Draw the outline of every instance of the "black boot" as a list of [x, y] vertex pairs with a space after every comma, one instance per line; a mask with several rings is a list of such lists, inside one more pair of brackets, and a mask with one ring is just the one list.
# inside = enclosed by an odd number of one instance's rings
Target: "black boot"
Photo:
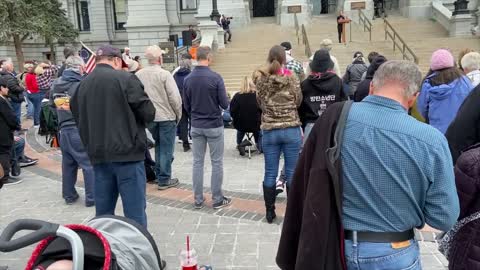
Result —
[[275, 186], [271, 187], [267, 187], [264, 185], [263, 187], [264, 197], [266, 209], [266, 219], [268, 223], [272, 223], [273, 221], [276, 217], [275, 208], [276, 192], [276, 188]]

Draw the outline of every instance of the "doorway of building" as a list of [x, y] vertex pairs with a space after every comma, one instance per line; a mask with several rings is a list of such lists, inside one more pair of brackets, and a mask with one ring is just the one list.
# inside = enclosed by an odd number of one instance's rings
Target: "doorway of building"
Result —
[[274, 0], [254, 0], [253, 3], [253, 17], [266, 17], [275, 16], [275, 5]]
[[314, 15], [327, 14], [331, 14], [335, 13], [336, 9], [336, 1], [338, 0], [313, 0], [312, 5], [313, 3], [313, 8], [312, 12]]

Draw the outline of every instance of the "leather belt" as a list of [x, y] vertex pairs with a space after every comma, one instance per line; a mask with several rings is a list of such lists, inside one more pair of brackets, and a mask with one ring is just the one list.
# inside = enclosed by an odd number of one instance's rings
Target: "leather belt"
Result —
[[[415, 230], [411, 229], [403, 232], [356, 232], [356, 242], [367, 242], [382, 243], [401, 242], [413, 239], [415, 236], [414, 231]], [[345, 240], [354, 240], [354, 231], [345, 230]]]

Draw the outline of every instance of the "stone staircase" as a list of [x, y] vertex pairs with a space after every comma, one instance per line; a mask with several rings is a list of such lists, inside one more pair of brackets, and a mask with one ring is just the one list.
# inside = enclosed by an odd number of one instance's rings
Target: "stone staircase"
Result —
[[[234, 92], [238, 91], [243, 76], [249, 76], [257, 68], [266, 62], [268, 51], [273, 45], [286, 41], [291, 41], [293, 48], [294, 57], [302, 62], [307, 60], [304, 51], [304, 45], [298, 44], [294, 28], [288, 27], [282, 27], [276, 24], [275, 19], [253, 19], [251, 24], [243, 28], [233, 30], [233, 42], [227, 45], [225, 50], [216, 54], [212, 68], [223, 76], [228, 92]], [[376, 51], [384, 55], [389, 59], [403, 59], [399, 49], [393, 52], [393, 44], [391, 40], [385, 41], [384, 25], [383, 20], [379, 19], [373, 21], [372, 41], [370, 43], [368, 32], [364, 32], [362, 26], [352, 22], [352, 41], [346, 45], [337, 43], [336, 18], [331, 15], [322, 15], [313, 17], [309, 25], [305, 25], [312, 53], [319, 48], [320, 41], [328, 37], [334, 42], [332, 52], [338, 59], [342, 73], [350, 62], [355, 51], [362, 51], [366, 57], [370, 51]], [[474, 37], [470, 38], [450, 38], [445, 30], [438, 24], [430, 20], [417, 20], [405, 18], [398, 15], [389, 15], [388, 19], [391, 24], [419, 58], [419, 65], [423, 73], [427, 73], [432, 52], [438, 48], [450, 48], [456, 58], [462, 49], [469, 48], [480, 51], [480, 39]], [[347, 39], [350, 40], [349, 34], [351, 30], [347, 30]]]
[[274, 45], [278, 45], [285, 41], [291, 41], [294, 56], [305, 59], [303, 46], [298, 46], [295, 30], [289, 27], [282, 27], [276, 24], [275, 18], [254, 18], [249, 26], [242, 28], [236, 28], [232, 30], [232, 42], [226, 45], [226, 49], [215, 54], [212, 66], [212, 69], [221, 74], [224, 79], [226, 87], [228, 92], [236, 92], [239, 90], [241, 81], [244, 76], [251, 76], [255, 69], [263, 65], [266, 61], [270, 48]]
[[[412, 49], [419, 59], [419, 65], [423, 73], [428, 72], [429, 66], [430, 58], [433, 51], [439, 48], [449, 48], [453, 53], [456, 58], [460, 51], [465, 48], [471, 48], [480, 52], [480, 40], [478, 37], [452, 38], [448, 37], [447, 31], [436, 22], [429, 20], [418, 20], [406, 18], [398, 15], [390, 15], [387, 19], [411, 49]], [[342, 72], [350, 62], [355, 51], [362, 51], [365, 56], [371, 51], [376, 51], [384, 55], [389, 59], [402, 59], [402, 55], [398, 48], [393, 52], [393, 42], [389, 39], [385, 41], [384, 23], [380, 18], [372, 21], [373, 26], [372, 35], [372, 41], [369, 43], [369, 33], [363, 31], [363, 27], [355, 23], [352, 23], [352, 41], [346, 45], [335, 43], [332, 52], [339, 61]], [[329, 38], [337, 42], [336, 23], [334, 16], [322, 16], [314, 17], [311, 22], [307, 27], [307, 32], [312, 50], [318, 49], [320, 42], [325, 38]]]

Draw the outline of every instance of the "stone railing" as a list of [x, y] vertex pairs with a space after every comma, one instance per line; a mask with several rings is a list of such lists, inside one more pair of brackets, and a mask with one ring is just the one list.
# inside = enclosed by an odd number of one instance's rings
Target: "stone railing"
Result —
[[449, 36], [453, 37], [460, 36], [472, 36], [472, 25], [475, 21], [471, 13], [469, 12], [465, 13], [453, 14], [442, 2], [438, 0], [434, 0], [432, 3], [432, 18], [448, 31]]
[[451, 20], [452, 16], [452, 12], [446, 7], [445, 7], [441, 1], [436, 0], [432, 2], [432, 18], [443, 27], [448, 31], [450, 31]]

